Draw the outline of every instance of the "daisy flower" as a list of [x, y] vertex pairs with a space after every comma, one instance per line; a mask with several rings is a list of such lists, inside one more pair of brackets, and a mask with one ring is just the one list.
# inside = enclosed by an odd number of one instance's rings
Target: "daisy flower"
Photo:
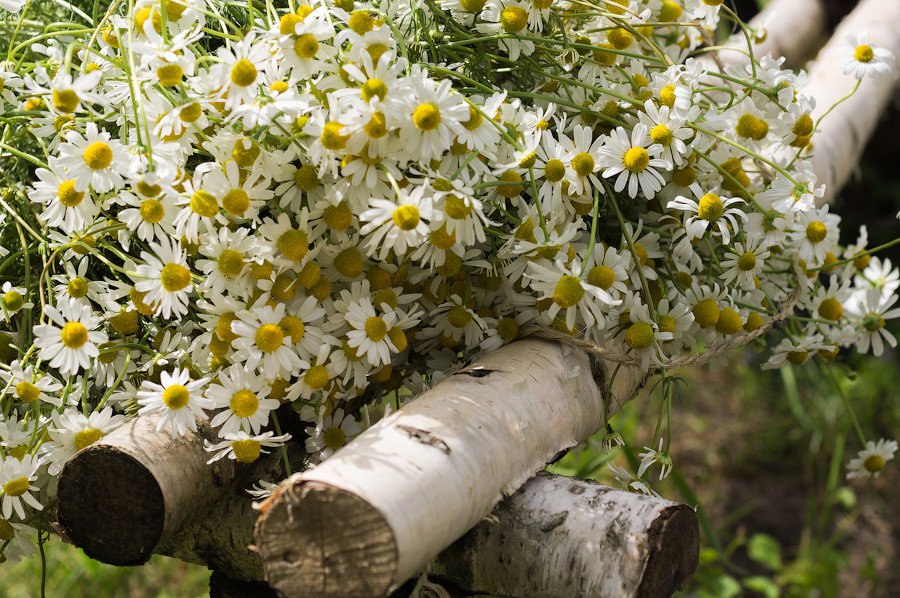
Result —
[[345, 321], [351, 328], [347, 333], [349, 347], [357, 350], [358, 355], [363, 355], [375, 367], [391, 364], [391, 354], [399, 352], [389, 333], [394, 327], [397, 321], [397, 315], [392, 309], [378, 315], [370, 300], [365, 297], [348, 304], [344, 316]]
[[889, 309], [899, 300], [895, 293], [886, 293], [876, 287], [866, 290], [858, 296], [848, 301], [845, 312], [850, 320], [858, 329], [857, 347], [861, 353], [868, 352], [870, 345], [874, 355], [879, 356], [883, 353], [885, 341], [892, 348], [897, 346], [897, 341], [893, 334], [885, 327], [887, 320], [900, 317], [900, 308]]
[[42, 464], [41, 460], [31, 455], [24, 455], [21, 460], [11, 457], [0, 461], [0, 494], [2, 494], [2, 514], [4, 519], [10, 519], [14, 510], [19, 519], [26, 519], [23, 503], [40, 512], [44, 508], [31, 493], [39, 491], [38, 487], [33, 484], [37, 479], [38, 471]]
[[141, 256], [145, 263], [137, 266], [135, 288], [139, 292], [146, 293], [142, 301], [153, 308], [155, 315], [168, 319], [188, 314], [188, 297], [191, 292], [191, 271], [187, 263], [186, 254], [179, 243], [167, 236], [160, 239], [160, 243], [149, 243], [153, 253], [142, 251]]
[[506, 52], [512, 61], [518, 60], [521, 54], [529, 55], [533, 53], [535, 49], [534, 43], [529, 40], [519, 38], [517, 34], [526, 34], [529, 23], [529, 12], [527, 3], [518, 0], [487, 0], [480, 14], [481, 23], [476, 25], [476, 29], [479, 33], [492, 34], [510, 34], [499, 39], [498, 43], [501, 49]]
[[269, 380], [281, 375], [286, 379], [294, 375], [302, 368], [308, 368], [309, 364], [302, 360], [293, 347], [292, 336], [280, 325], [285, 317], [285, 304], [279, 303], [274, 307], [263, 305], [240, 311], [236, 314], [237, 318], [231, 324], [231, 328], [236, 337], [232, 342], [236, 350], [235, 360], [243, 363], [248, 370], [258, 369]]
[[225, 97], [225, 109], [231, 110], [243, 103], [252, 102], [259, 92], [259, 88], [270, 66], [271, 58], [269, 44], [257, 41], [255, 32], [251, 32], [239, 42], [229, 44], [218, 51], [220, 62], [209, 71], [210, 78], [218, 83], [216, 87], [220, 89], [219, 94]]
[[9, 281], [5, 281], [0, 289], [0, 307], [2, 307], [2, 314], [4, 319], [8, 321], [16, 313], [24, 309], [30, 309], [34, 307], [34, 304], [26, 299], [28, 292], [26, 288], [15, 286]]
[[40, 400], [59, 407], [62, 401], [56, 394], [64, 386], [50, 374], [40, 374], [35, 371], [35, 367], [32, 363], [23, 369], [20, 361], [13, 361], [8, 370], [0, 368], [0, 377], [11, 386], [16, 397], [23, 403], [33, 403]]
[[366, 238], [366, 247], [368, 254], [377, 256], [379, 260], [385, 261], [391, 249], [398, 256], [403, 256], [409, 247], [416, 247], [428, 239], [429, 227], [427, 223], [432, 217], [433, 202], [431, 196], [425, 197], [426, 186], [418, 186], [410, 192], [401, 194], [398, 204], [386, 199], [370, 199], [369, 208], [360, 215], [360, 220], [366, 223], [360, 230], [360, 234]]
[[827, 204], [820, 208], [797, 213], [791, 228], [791, 237], [797, 247], [797, 255], [806, 262], [807, 268], [823, 264], [827, 253], [835, 248], [838, 242], [840, 217], [834, 214], [829, 214], [829, 207]]
[[691, 138], [694, 133], [689, 127], [683, 126], [686, 121], [695, 116], [695, 114], [691, 114], [684, 117], [673, 114], [671, 107], [664, 105], [659, 106], [652, 100], [647, 100], [644, 105], [644, 111], [638, 113], [639, 122], [647, 127], [652, 142], [663, 147], [660, 158], [675, 166], [680, 166], [685, 163], [687, 155], [691, 153], [685, 141]]
[[680, 210], [695, 214], [690, 216], [685, 215], [684, 227], [691, 238], [700, 238], [706, 233], [707, 229], [712, 228], [714, 234], [721, 236], [723, 244], [728, 244], [732, 234], [739, 230], [738, 220], [746, 220], [747, 216], [741, 208], [729, 206], [746, 203], [742, 199], [722, 197], [715, 193], [709, 192], [704, 195], [697, 201], [688, 197], [680, 196], [666, 204], [667, 208]]
[[280, 405], [279, 401], [267, 398], [271, 388], [264, 379], [256, 375], [240, 364], [234, 364], [218, 373], [216, 383], [210, 384], [205, 393], [206, 397], [212, 401], [213, 407], [223, 409], [211, 419], [210, 425], [215, 428], [221, 426], [218, 433], [221, 437], [247, 429], [256, 434], [269, 422], [269, 413]]
[[845, 52], [846, 56], [841, 66], [844, 75], [850, 75], [860, 80], [868, 76], [890, 75], [895, 57], [889, 50], [875, 46], [869, 43], [867, 34], [863, 32], [856, 35], [848, 35], [847, 39], [849, 46]]
[[825, 343], [823, 335], [813, 334], [791, 338], [785, 338], [773, 349], [771, 357], [761, 366], [763, 370], [772, 369], [779, 369], [788, 364], [801, 365], [807, 361], [812, 354], [823, 349], [829, 351], [833, 348]]
[[763, 236], [748, 235], [744, 243], [736, 242], [733, 247], [727, 249], [725, 256], [720, 265], [725, 269], [721, 275], [722, 280], [729, 285], [735, 282], [743, 289], [753, 288], [755, 284], [755, 279], [762, 271], [766, 259], [770, 256], [770, 252]]
[[576, 262], [571, 268], [557, 260], [551, 268], [547, 261], [529, 262], [525, 275], [530, 281], [529, 285], [545, 299], [553, 300], [546, 312], [550, 319], [555, 319], [562, 310], [567, 330], [574, 330], [579, 315], [581, 324], [589, 328], [598, 322], [601, 327], [605, 321], [602, 307], [619, 305], [622, 301], [614, 299], [605, 289], [582, 279], [581, 273], [575, 269], [581, 266]]
[[102, 410], [86, 416], [76, 409], [68, 409], [61, 413], [54, 413], [52, 417], [53, 425], [48, 431], [49, 439], [41, 447], [41, 454], [46, 456], [50, 465], [47, 471], [52, 475], [58, 475], [67, 461], [78, 451], [93, 444], [123, 424], [126, 420], [125, 415], [113, 415], [113, 409], [107, 406]]
[[630, 323], [623, 328], [622, 339], [629, 350], [637, 354], [641, 360], [641, 369], [646, 372], [651, 361], [655, 364], [660, 364], [663, 356], [660, 350], [660, 344], [674, 338], [674, 333], [661, 331], [659, 326], [650, 316], [649, 307], [641, 302], [636, 294], [632, 299], [632, 303], [628, 307], [628, 311]]
[[105, 332], [96, 329], [102, 324], [102, 318], [96, 315], [89, 305], [71, 299], [60, 301], [57, 306], [45, 305], [44, 314], [50, 320], [51, 324], [41, 324], [34, 326], [35, 346], [41, 349], [40, 360], [48, 360], [50, 367], [58, 368], [61, 374], [65, 376], [78, 373], [82, 369], [90, 368], [91, 360], [99, 354], [98, 345], [107, 342], [108, 338]]
[[[454, 138], [465, 131], [462, 123], [469, 119], [469, 108], [452, 88], [450, 79], [446, 79], [437, 84], [429, 78], [426, 72], [415, 66], [407, 81], [411, 86], [409, 94], [400, 94], [396, 101], [402, 102], [402, 107], [394, 108], [398, 112], [402, 110], [405, 114], [399, 132], [399, 143], [406, 153], [424, 161], [437, 158], [449, 148]], [[395, 101], [394, 96], [388, 96], [388, 105]]]
[[629, 197], [636, 198], [639, 188], [646, 199], [652, 199], [666, 181], [657, 169], [669, 170], [673, 167], [665, 160], [658, 157], [663, 153], [663, 145], [652, 142], [647, 126], [643, 124], [636, 124], [632, 130], [630, 140], [627, 130], [622, 127], [618, 127], [612, 131], [599, 151], [599, 165], [604, 168], [603, 177], [608, 178], [617, 176], [613, 190], [620, 192], [627, 188]]
[[877, 443], [871, 441], [867, 441], [865, 449], [859, 451], [856, 457], [849, 462], [847, 466], [848, 471], [847, 476], [848, 479], [862, 478], [875, 478], [879, 476], [886, 463], [894, 458], [894, 455], [898, 449], [898, 444], [895, 440], [880, 439]]
[[602, 163], [600, 151], [605, 139], [601, 136], [594, 139], [592, 129], [586, 126], [576, 125], [573, 131], [573, 140], [560, 132], [559, 139], [559, 144], [564, 151], [570, 168], [566, 172], [566, 180], [570, 182], [569, 194], [576, 196], [584, 195], [590, 192], [590, 185], [594, 188], [600, 188], [600, 181], [594, 173], [600, 170]]
[[352, 415], [344, 413], [343, 408], [338, 408], [331, 415], [325, 416], [319, 425], [312, 427], [307, 427], [305, 431], [308, 435], [306, 442], [306, 449], [309, 454], [317, 453], [320, 461], [326, 459], [343, 446], [352, 438], [361, 432], [361, 426]]
[[[73, 191], [86, 191], [90, 188], [99, 193], [103, 193], [119, 188], [124, 184], [123, 176], [129, 169], [128, 154], [123, 144], [117, 139], [112, 139], [109, 132], [99, 130], [95, 122], [87, 122], [84, 137], [77, 131], [69, 131], [66, 135], [66, 143], [62, 143], [58, 148], [59, 157], [52, 166], [57, 166], [64, 170], [75, 182]], [[71, 192], [67, 201], [75, 202]]]
[[171, 197], [166, 192], [155, 197], [141, 198], [131, 193], [123, 191], [119, 193], [118, 199], [125, 207], [118, 212], [117, 219], [126, 225], [127, 230], [123, 231], [127, 238], [129, 232], [136, 235], [142, 241], [149, 243], [168, 235], [174, 233], [174, 219], [177, 210]]
[[147, 380], [143, 381], [137, 395], [137, 402], [141, 406], [138, 415], [160, 415], [156, 428], [158, 432], [168, 427], [173, 435], [185, 436], [188, 430], [197, 431], [196, 419], [207, 420], [206, 409], [214, 408], [214, 402], [202, 396], [202, 390], [209, 380], [207, 377], [192, 381], [188, 369], [176, 369], [172, 372], [163, 371], [160, 376], [160, 384]]
[[210, 464], [226, 457], [239, 463], [254, 463], [261, 454], [267, 454], [271, 451], [263, 450], [263, 448], [275, 448], [281, 446], [291, 438], [290, 434], [275, 436], [272, 431], [251, 435], [244, 431], [220, 435], [224, 440], [218, 443], [211, 443], [207, 440], [204, 441], [206, 451], [216, 453], [207, 461]]
[[29, 193], [29, 197], [33, 202], [45, 204], [39, 218], [49, 226], [59, 228], [67, 233], [83, 230], [93, 222], [99, 212], [99, 207], [94, 203], [91, 192], [85, 189], [80, 190], [76, 187], [77, 181], [73, 178], [62, 178], [56, 171], [40, 168], [35, 172], [39, 180], [34, 183], [33, 188]]

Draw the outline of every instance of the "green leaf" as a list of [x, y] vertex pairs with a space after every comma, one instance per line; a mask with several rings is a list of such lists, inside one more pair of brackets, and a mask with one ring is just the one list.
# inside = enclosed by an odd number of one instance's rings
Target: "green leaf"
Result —
[[762, 576], [753, 576], [744, 579], [743, 582], [744, 587], [748, 589], [762, 594], [768, 598], [778, 598], [780, 594], [779, 586], [772, 579]]
[[750, 539], [748, 543], [747, 550], [749, 557], [756, 562], [768, 568], [776, 571], [782, 568], [781, 550], [778, 541], [774, 538], [765, 534], [755, 534]]

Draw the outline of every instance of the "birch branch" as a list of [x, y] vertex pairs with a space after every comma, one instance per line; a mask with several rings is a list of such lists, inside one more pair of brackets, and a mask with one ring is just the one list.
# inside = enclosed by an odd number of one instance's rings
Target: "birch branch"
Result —
[[698, 521], [692, 508], [659, 498], [612, 489], [596, 483], [540, 473], [515, 494], [502, 502], [490, 516], [440, 555], [433, 570], [439, 576], [447, 577], [467, 591], [508, 596], [576, 596], [585, 597], [624, 596], [653, 597], [670, 595], [682, 587], [698, 565], [699, 545]]
[[[811, 161], [819, 182], [826, 184], [826, 195], [821, 202], [828, 203], [847, 182], [859, 163], [863, 151], [885, 109], [895, 96], [897, 81], [895, 69], [894, 76], [868, 77], [862, 81], [859, 89], [851, 98], [838, 105], [822, 122], [813, 139], [813, 153]], [[812, 117], [817, 120], [834, 104], [851, 91], [857, 80], [841, 73], [840, 66], [852, 53], [848, 36], [866, 32], [870, 41], [893, 52], [896, 57], [900, 55], [900, 0], [863, 0], [841, 23], [830, 40], [820, 52], [809, 70], [809, 84], [802, 90], [816, 99], [816, 108]]]
[[624, 367], [614, 379], [612, 394], [597, 387], [588, 356], [580, 349], [528, 338], [503, 347], [442, 382], [405, 407], [372, 427], [319, 467], [288, 479], [262, 507], [255, 535], [269, 584], [285, 596], [383, 596], [423, 569], [438, 553], [483, 519], [502, 498], [514, 492], [554, 457], [594, 433], [611, 414], [613, 397], [630, 400], [644, 376]]

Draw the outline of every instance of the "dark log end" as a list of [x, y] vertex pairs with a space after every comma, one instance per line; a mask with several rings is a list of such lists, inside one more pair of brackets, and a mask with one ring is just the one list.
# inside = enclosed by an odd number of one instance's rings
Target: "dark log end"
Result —
[[393, 533], [381, 514], [374, 508], [356, 495], [325, 484], [311, 481], [292, 483], [284, 487], [264, 504], [255, 529], [256, 548], [263, 562], [267, 582], [282, 596], [292, 597], [386, 596], [393, 583], [398, 565], [398, 552]]
[[74, 456], [65, 466], [59, 478], [58, 495], [58, 517], [63, 533], [91, 558], [113, 565], [126, 566], [142, 564], [150, 558], [162, 535], [165, 522], [165, 508], [163, 494], [154, 476], [135, 458], [108, 446], [88, 447]]
[[652, 524], [648, 533], [649, 553], [646, 568], [636, 595], [640, 598], [653, 598], [671, 595], [684, 586], [699, 564], [699, 526], [695, 511], [686, 505], [676, 505], [665, 509]]

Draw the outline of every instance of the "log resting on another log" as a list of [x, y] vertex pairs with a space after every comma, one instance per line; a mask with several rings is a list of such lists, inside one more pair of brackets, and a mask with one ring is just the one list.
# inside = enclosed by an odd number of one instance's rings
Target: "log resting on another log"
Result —
[[270, 584], [284, 596], [384, 596], [424, 568], [444, 549], [487, 516], [503, 497], [511, 495], [555, 456], [579, 443], [601, 427], [619, 400], [630, 400], [645, 377], [633, 368], [609, 363], [596, 371], [584, 350], [536, 339], [526, 339], [504, 346], [440, 383], [397, 412], [374, 425], [317, 468], [291, 477], [262, 506], [254, 537]]

